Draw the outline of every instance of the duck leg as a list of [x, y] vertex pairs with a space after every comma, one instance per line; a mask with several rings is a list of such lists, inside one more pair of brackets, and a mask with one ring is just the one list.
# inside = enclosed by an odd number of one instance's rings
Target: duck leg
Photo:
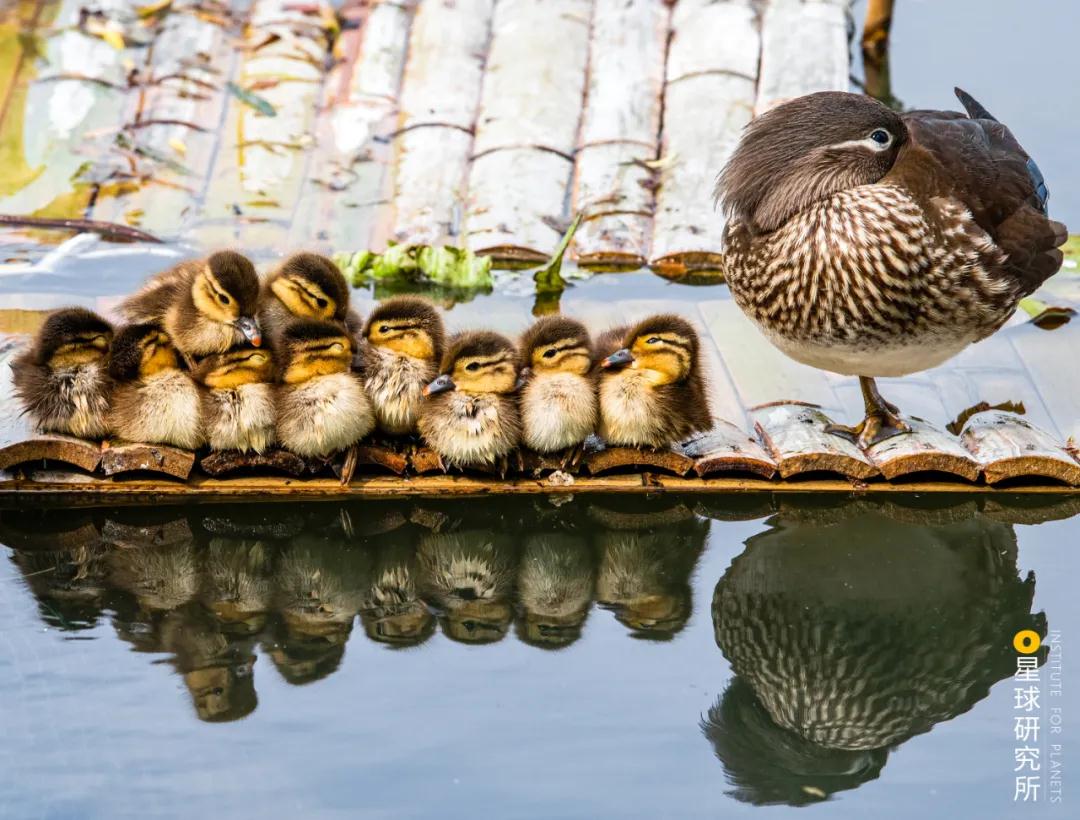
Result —
[[884, 399], [880, 394], [872, 377], [859, 377], [865, 410], [865, 419], [854, 427], [836, 424], [829, 425], [825, 431], [847, 439], [864, 449], [887, 439], [910, 431], [910, 426], [900, 417], [898, 408]]

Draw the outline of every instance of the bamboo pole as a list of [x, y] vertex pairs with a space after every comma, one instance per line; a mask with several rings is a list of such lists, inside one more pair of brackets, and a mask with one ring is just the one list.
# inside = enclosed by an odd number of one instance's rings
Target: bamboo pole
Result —
[[815, 91], [845, 90], [849, 87], [850, 67], [848, 43], [849, 0], [770, 0], [763, 13], [761, 28], [761, 67], [755, 113], [760, 113], [780, 102]]
[[495, 0], [428, 0], [420, 5], [410, 36], [409, 55], [402, 84], [400, 134], [395, 144], [392, 239], [413, 244], [457, 244], [473, 140], [478, 111]]
[[714, 211], [712, 191], [715, 178], [737, 143], [741, 130], [751, 118], [758, 67], [759, 38], [754, 4], [747, 0], [726, 0], [714, 3], [694, 2], [678, 5], [674, 11], [666, 77], [663, 131], [652, 250], [652, 264], [663, 268], [720, 270], [723, 219]]
[[345, 29], [334, 44], [335, 65], [326, 78], [316, 130], [316, 147], [291, 234], [291, 246], [315, 247], [328, 251], [353, 250], [372, 247], [389, 197], [389, 170], [393, 152], [383, 137], [394, 130], [398, 112], [402, 70], [405, 62], [414, 3], [360, 0], [353, 0], [341, 10], [341, 16], [351, 27]]
[[663, 0], [596, 0], [589, 43], [589, 59], [586, 97], [575, 163], [573, 211], [585, 213], [585, 220], [575, 237], [574, 249], [580, 262], [602, 264], [643, 264], [648, 258], [654, 200], [652, 189], [653, 174], [645, 164], [657, 158], [664, 77], [664, 66], [670, 13]]
[[280, 246], [282, 234], [290, 228], [299, 193], [308, 168], [309, 151], [313, 147], [316, 104], [320, 96], [329, 42], [326, 26], [333, 11], [324, 3], [298, 4], [283, 0], [257, 0], [251, 7], [244, 32], [243, 55], [232, 83], [242, 93], [251, 93], [273, 109], [273, 114], [232, 94], [228, 102], [223, 135], [225, 143], [217, 152], [203, 206], [201, 222], [192, 230], [193, 239], [207, 247], [239, 245], [257, 254]]
[[557, 243], [568, 218], [566, 205], [584, 93], [591, 0], [503, 0], [496, 7], [492, 25], [493, 37], [486, 67], [470, 171], [465, 231], [468, 247], [504, 258], [541, 261]]

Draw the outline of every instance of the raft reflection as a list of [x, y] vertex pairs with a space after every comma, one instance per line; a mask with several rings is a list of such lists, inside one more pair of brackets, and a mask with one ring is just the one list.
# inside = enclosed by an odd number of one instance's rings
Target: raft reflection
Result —
[[716, 641], [736, 675], [701, 724], [734, 789], [730, 795], [755, 805], [813, 803], [878, 777], [890, 751], [910, 738], [968, 710], [988, 694], [990, 686], [1016, 671], [1012, 637], [1020, 628], [1046, 635], [1046, 616], [1030, 613], [1036, 583], [1032, 573], [1022, 580], [1017, 572], [1017, 541], [1012, 527], [980, 514], [910, 510], [906, 521], [866, 503], [829, 510], [789, 509], [770, 519], [766, 530], [747, 539], [745, 548], [716, 585], [712, 610]]
[[13, 548], [12, 558], [38, 602], [42, 619], [62, 630], [86, 630], [108, 617], [118, 637], [140, 652], [163, 653], [186, 684], [199, 719], [218, 722], [243, 718], [257, 707], [254, 670], [257, 654], [264, 654], [287, 683], [301, 685], [322, 679], [339, 668], [358, 617], [366, 637], [393, 650], [406, 650], [431, 640], [437, 631], [457, 643], [486, 644], [503, 640], [514, 624], [519, 641], [553, 651], [577, 642], [595, 600], [637, 637], [668, 639], [683, 628], [691, 612], [690, 577], [707, 540], [710, 522], [678, 501], [574, 503], [557, 508], [546, 500], [502, 502], [497, 508], [475, 504], [412, 504], [210, 507], [0, 513], [0, 541]]

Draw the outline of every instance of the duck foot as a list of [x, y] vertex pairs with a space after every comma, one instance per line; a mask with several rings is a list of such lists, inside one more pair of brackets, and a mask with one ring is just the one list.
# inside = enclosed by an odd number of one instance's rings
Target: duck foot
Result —
[[352, 445], [346, 452], [340, 475], [340, 486], [346, 486], [351, 482], [356, 470], [359, 460], [358, 458], [359, 454], [357, 445]]
[[880, 396], [873, 378], [860, 377], [860, 385], [864, 399], [865, 419], [854, 427], [832, 423], [825, 428], [826, 432], [847, 439], [864, 450], [887, 439], [912, 431], [910, 427], [900, 416], [898, 408]]

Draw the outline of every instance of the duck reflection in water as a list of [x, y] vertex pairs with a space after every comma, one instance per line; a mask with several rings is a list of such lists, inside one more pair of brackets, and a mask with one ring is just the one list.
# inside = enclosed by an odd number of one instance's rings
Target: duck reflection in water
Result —
[[596, 593], [598, 603], [614, 612], [616, 618], [629, 629], [633, 637], [654, 640], [670, 640], [685, 627], [692, 610], [690, 578], [707, 541], [710, 522], [699, 517], [682, 502], [667, 503], [657, 509], [655, 504], [642, 513], [640, 501], [629, 500], [620, 502], [613, 499], [610, 504], [590, 506], [588, 516], [601, 525], [595, 534], [599, 560]]
[[1018, 578], [1016, 537], [1011, 527], [976, 513], [950, 521], [954, 513], [887, 508], [864, 503], [827, 511], [786, 511], [769, 520], [767, 530], [751, 537], [716, 586], [712, 610], [716, 641], [736, 676], [701, 725], [724, 767], [735, 798], [753, 804], [809, 804], [878, 777], [890, 751], [906, 740], [964, 712], [987, 695], [990, 687], [1016, 671], [1012, 635], [1024, 628], [1046, 635], [1045, 616], [1031, 613], [1035, 577]]
[[360, 616], [365, 632], [369, 638], [393, 648], [401, 648], [417, 646], [425, 642], [434, 634], [436, 626], [435, 617], [419, 595], [418, 588], [420, 570], [414, 531], [406, 529], [389, 533], [376, 539], [373, 576]]
[[519, 611], [516, 634], [524, 642], [540, 648], [556, 649], [568, 646], [580, 638], [583, 626], [593, 599], [596, 580], [595, 557], [584, 535], [570, 532], [543, 532], [528, 535], [524, 540], [517, 578], [517, 592]]

